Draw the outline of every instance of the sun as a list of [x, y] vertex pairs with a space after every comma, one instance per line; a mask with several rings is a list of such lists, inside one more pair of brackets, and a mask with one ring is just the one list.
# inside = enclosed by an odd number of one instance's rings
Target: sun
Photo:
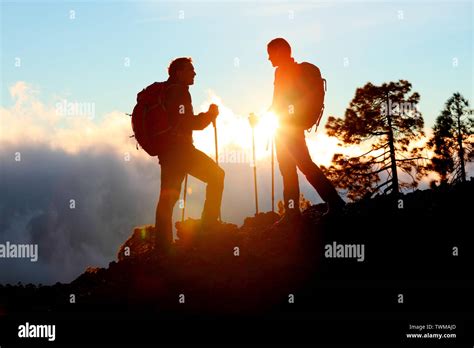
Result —
[[257, 124], [255, 128], [256, 135], [257, 135], [263, 139], [267, 140], [272, 138], [275, 134], [277, 130], [279, 125], [278, 118], [276, 114], [272, 112], [265, 112], [259, 119]]
[[257, 160], [267, 160], [271, 157], [272, 149], [271, 145], [273, 141], [278, 128], [279, 124], [278, 118], [276, 114], [270, 111], [264, 111], [257, 114], [257, 123], [254, 130], [255, 137], [256, 155]]

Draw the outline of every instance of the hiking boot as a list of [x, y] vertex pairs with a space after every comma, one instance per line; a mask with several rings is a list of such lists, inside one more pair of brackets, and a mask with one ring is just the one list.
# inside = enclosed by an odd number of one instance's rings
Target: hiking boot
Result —
[[159, 253], [167, 253], [170, 249], [173, 243], [172, 244], [171, 238], [167, 238], [163, 233], [160, 233], [154, 228], [155, 237], [154, 242], [154, 250], [158, 252]]
[[158, 239], [155, 241], [154, 250], [160, 253], [164, 252], [169, 250], [171, 246], [171, 243], [168, 242], [161, 239]]
[[301, 222], [301, 212], [297, 209], [288, 209], [288, 211], [276, 222], [272, 225], [272, 228], [285, 226], [289, 226]]
[[217, 220], [202, 220], [201, 223], [199, 230], [199, 236], [204, 238], [207, 236], [218, 234], [222, 231], [224, 231], [225, 228], [228, 224], [224, 222]]
[[327, 211], [321, 215], [325, 218], [330, 218], [330, 219], [339, 217], [344, 214], [346, 203], [342, 200], [335, 203], [327, 203]]
[[234, 224], [216, 220], [214, 221], [203, 221], [198, 232], [196, 236], [199, 241], [207, 243], [223, 243], [227, 241], [231, 241], [237, 238], [237, 233], [238, 227]]

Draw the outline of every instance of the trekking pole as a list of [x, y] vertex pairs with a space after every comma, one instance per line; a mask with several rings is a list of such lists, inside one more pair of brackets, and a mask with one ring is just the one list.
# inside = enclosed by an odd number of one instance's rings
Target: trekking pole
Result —
[[258, 120], [256, 115], [252, 112], [249, 117], [249, 121], [252, 131], [252, 141], [253, 161], [254, 185], [255, 195], [256, 215], [258, 215], [259, 211], [258, 202], [258, 198], [257, 177], [256, 159], [255, 148], [255, 138], [254, 129], [256, 125]]
[[216, 164], [220, 164], [218, 162], [218, 141], [217, 132], [216, 121], [215, 118], [212, 122], [214, 129], [215, 147], [215, 158]]
[[185, 179], [184, 187], [183, 198], [183, 207], [181, 221], [184, 222], [185, 213], [186, 205], [187, 190], [188, 174], [186, 174]]
[[275, 211], [274, 198], [274, 137], [272, 134], [271, 145], [271, 192], [272, 210], [273, 214]]
[[[217, 131], [216, 120], [215, 118], [212, 122], [214, 129], [215, 147], [215, 160], [217, 165], [219, 165], [218, 156], [218, 142]], [[219, 209], [219, 213], [218, 217], [219, 221], [221, 221], [221, 217], [220, 206]]]

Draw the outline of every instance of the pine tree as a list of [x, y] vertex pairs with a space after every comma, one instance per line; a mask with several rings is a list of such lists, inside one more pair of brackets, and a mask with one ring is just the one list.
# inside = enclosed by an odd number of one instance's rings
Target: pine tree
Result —
[[[425, 172], [425, 168], [421, 160], [427, 159], [422, 155], [422, 148], [413, 146], [413, 142], [420, 140], [424, 137], [423, 128], [424, 122], [421, 114], [418, 110], [419, 94], [411, 91], [412, 85], [404, 79], [397, 82], [384, 83], [380, 87], [368, 82], [364, 87], [357, 89], [354, 97], [346, 111], [344, 118], [329, 117], [326, 127], [329, 136], [335, 136], [346, 146], [357, 145], [363, 148], [369, 146], [370, 150], [356, 157], [349, 157], [335, 153], [332, 166], [323, 169], [337, 187], [346, 190], [348, 198], [354, 200], [380, 192], [389, 193], [396, 195], [404, 188], [417, 186], [417, 181]], [[409, 180], [399, 180], [399, 170], [405, 173]]]
[[430, 165], [430, 169], [438, 173], [442, 182], [447, 182], [466, 181], [466, 162], [472, 161], [474, 154], [473, 149], [474, 141], [474, 120], [469, 109], [469, 103], [461, 94], [457, 92], [445, 102], [445, 107], [437, 118], [433, 130], [433, 135], [428, 144], [434, 152]]

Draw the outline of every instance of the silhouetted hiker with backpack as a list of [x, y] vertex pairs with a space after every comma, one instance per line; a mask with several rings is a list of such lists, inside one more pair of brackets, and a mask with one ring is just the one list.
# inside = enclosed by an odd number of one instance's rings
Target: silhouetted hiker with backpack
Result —
[[209, 228], [218, 223], [224, 183], [224, 171], [208, 156], [194, 147], [192, 135], [193, 130], [202, 130], [215, 120], [219, 113], [217, 105], [211, 104], [207, 112], [194, 115], [191, 96], [189, 92], [189, 86], [193, 84], [196, 75], [191, 58], [178, 58], [172, 61], [168, 69], [169, 77], [167, 81], [152, 84], [140, 93], [137, 98], [138, 102], [132, 115], [132, 122], [136, 138], [142, 147], [152, 156], [158, 156], [161, 167], [161, 186], [159, 199], [156, 210], [155, 227], [157, 234], [157, 247], [161, 248], [169, 245], [172, 241], [172, 211], [179, 198], [182, 183], [186, 175], [189, 174], [207, 183], [206, 198], [201, 218], [202, 228]]
[[309, 63], [296, 63], [291, 56], [291, 48], [288, 42], [281, 37], [273, 40], [266, 46], [272, 66], [276, 67], [275, 74], [273, 100], [271, 110], [279, 117], [279, 127], [275, 135], [276, 153], [283, 181], [285, 208], [285, 214], [279, 223], [284, 223], [295, 220], [300, 216], [299, 203], [300, 196], [297, 169], [301, 170], [308, 180], [328, 206], [328, 212], [334, 213], [338, 212], [344, 207], [345, 203], [340, 197], [332, 184], [325, 176], [321, 170], [312, 160], [306, 144], [304, 131], [319, 123], [324, 107], [325, 81], [317, 67]]

